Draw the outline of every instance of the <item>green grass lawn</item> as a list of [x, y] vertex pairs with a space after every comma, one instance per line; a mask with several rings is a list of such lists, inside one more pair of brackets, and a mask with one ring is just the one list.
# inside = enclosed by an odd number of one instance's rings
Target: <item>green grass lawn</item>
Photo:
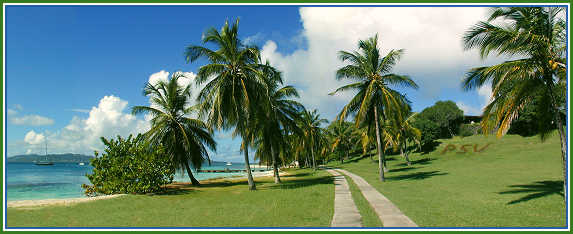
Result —
[[[336, 161], [328, 165], [346, 169], [362, 177], [398, 206], [402, 211], [421, 227], [507, 227], [524, 226], [543, 227], [566, 226], [565, 209], [562, 191], [562, 180], [559, 141], [558, 136], [554, 136], [542, 143], [537, 136], [526, 138], [514, 135], [508, 135], [498, 140], [494, 137], [475, 136], [445, 140], [432, 152], [424, 155], [417, 153], [412, 155], [411, 160], [415, 162], [410, 166], [406, 166], [404, 159], [398, 155], [389, 157], [388, 165], [390, 170], [386, 175], [387, 181], [381, 183], [378, 179], [377, 161], [373, 161], [368, 158], [348, 161], [341, 165]], [[455, 144], [458, 152], [461, 144], [478, 144], [478, 151], [487, 143], [491, 144], [481, 152], [473, 153], [473, 146], [466, 147], [469, 153], [458, 153], [451, 151], [441, 154], [448, 144]]]
[[362, 227], [384, 227], [381, 221], [369, 203], [363, 195], [357, 185], [353, 182], [351, 178], [347, 176], [344, 176], [348, 182], [350, 191], [353, 199], [359, 211], [361, 218]]
[[325, 171], [314, 172], [311, 170], [291, 170], [289, 175], [282, 177], [283, 185], [276, 185], [272, 182], [272, 178], [256, 178], [258, 191], [249, 191], [245, 180], [238, 182], [226, 182], [222, 180], [215, 180], [198, 188], [184, 186], [167, 195], [130, 195], [107, 200], [101, 200], [68, 206], [54, 206], [30, 209], [20, 209], [10, 208], [7, 212], [7, 227], [14, 227], [243, 227], [247, 226], [266, 227], [329, 227], [333, 214], [334, 187], [331, 176]]

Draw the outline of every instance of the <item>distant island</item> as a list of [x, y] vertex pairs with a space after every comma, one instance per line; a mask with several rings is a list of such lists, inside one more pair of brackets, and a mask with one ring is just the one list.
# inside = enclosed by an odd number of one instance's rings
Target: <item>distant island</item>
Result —
[[56, 163], [78, 163], [82, 162], [85, 163], [89, 163], [94, 156], [91, 156], [79, 154], [66, 153], [68, 154], [56, 154], [40, 155], [34, 154], [24, 155], [20, 155], [12, 156], [7, 158], [7, 162], [12, 163], [32, 163], [36, 161], [50, 161]]

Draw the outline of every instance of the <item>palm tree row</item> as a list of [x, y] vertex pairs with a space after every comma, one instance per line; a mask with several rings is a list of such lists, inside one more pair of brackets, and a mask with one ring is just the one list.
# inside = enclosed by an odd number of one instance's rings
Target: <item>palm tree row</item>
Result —
[[[374, 148], [378, 158], [379, 179], [384, 182], [387, 169], [385, 153], [388, 149], [398, 150], [409, 166], [409, 150], [419, 146], [422, 133], [411, 124], [416, 115], [411, 110], [410, 101], [396, 88], [408, 88], [417, 89], [418, 85], [408, 76], [392, 73], [393, 68], [404, 54], [404, 50], [391, 50], [385, 55], [380, 53], [378, 35], [359, 41], [357, 51], [338, 51], [339, 59], [347, 64], [337, 70], [335, 79], [352, 81], [329, 94], [334, 95], [344, 92], [353, 92], [353, 96], [327, 128], [322, 127], [329, 121], [320, 117], [317, 110], [308, 110], [300, 103], [293, 99], [299, 97], [296, 88], [284, 84], [281, 73], [270, 65], [268, 61], [262, 63], [258, 47], [243, 44], [238, 36], [238, 20], [233, 24], [225, 23], [221, 30], [209, 29], [202, 35], [202, 45], [191, 45], [186, 48], [185, 57], [188, 63], [204, 58], [208, 63], [198, 68], [195, 85], [204, 87], [199, 91], [195, 106], [190, 103], [190, 86], [180, 87], [177, 82], [182, 73], [175, 73], [169, 81], [146, 85], [144, 95], [149, 96], [153, 104], [149, 107], [139, 106], [133, 108], [134, 114], [146, 113], [152, 116], [152, 128], [146, 135], [152, 145], [165, 145], [175, 164], [186, 170], [193, 184], [200, 184], [193, 177], [190, 165], [197, 169], [209, 158], [207, 148], [214, 152], [217, 146], [211, 136], [214, 130], [231, 130], [234, 137], [241, 136], [242, 142], [240, 150], [243, 154], [250, 191], [256, 189], [249, 162], [249, 149], [255, 149], [255, 158], [273, 166], [275, 183], [280, 183], [279, 168], [297, 161], [299, 166], [317, 168], [319, 164], [329, 160], [333, 155], [342, 162], [356, 152], [366, 155]], [[562, 116], [566, 111], [565, 103], [561, 100], [566, 86], [566, 74], [564, 22], [558, 15], [563, 8], [517, 7], [505, 8], [495, 8], [487, 22], [479, 22], [465, 34], [464, 43], [467, 49], [478, 48], [483, 58], [495, 51], [500, 55], [519, 55], [520, 59], [512, 60], [493, 66], [474, 68], [468, 72], [463, 83], [463, 89], [469, 90], [491, 83], [493, 95], [492, 102], [484, 108], [482, 126], [486, 134], [495, 129], [499, 137], [505, 134], [521, 109], [535, 97], [541, 95], [549, 103], [542, 114], [553, 117], [553, 124], [557, 127], [561, 141], [565, 179], [566, 141]], [[496, 26], [490, 22], [499, 18], [512, 22], [506, 27]], [[542, 137], [549, 133], [550, 128], [542, 132]], [[353, 123], [345, 122], [350, 117]], [[192, 118], [193, 113], [199, 117]]]

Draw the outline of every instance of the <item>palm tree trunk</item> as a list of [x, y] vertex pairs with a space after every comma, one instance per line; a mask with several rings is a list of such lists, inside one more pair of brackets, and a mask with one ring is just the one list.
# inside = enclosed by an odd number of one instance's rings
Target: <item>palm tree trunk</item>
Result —
[[271, 146], [271, 151], [273, 163], [274, 179], [275, 184], [281, 183], [281, 181], [279, 175], [277, 160], [277, 158], [274, 151], [274, 147]]
[[200, 185], [199, 181], [195, 179], [195, 177], [193, 175], [188, 162], [184, 162], [187, 173], [190, 180], [193, 186], [194, 185]]
[[247, 176], [248, 180], [249, 190], [256, 190], [256, 186], [253, 179], [250, 166], [248, 155], [248, 146], [246, 142], [244, 140], [243, 144], [244, 148], [244, 153], [245, 167], [247, 172]]
[[554, 89], [552, 77], [553, 76], [549, 75], [549, 79], [546, 79], [549, 88], [549, 92], [553, 108], [556, 113], [554, 115], [554, 120], [557, 126], [558, 131], [560, 136], [561, 150], [562, 167], [563, 179], [563, 193], [564, 197], [567, 197], [566, 191], [567, 183], [567, 161], [566, 157], [567, 153], [567, 140], [566, 135], [564, 131], [562, 121], [556, 99], [553, 93]]
[[311, 142], [311, 147], [312, 163], [313, 169], [316, 170], [316, 163], [314, 153], [314, 145], [312, 141]]
[[406, 161], [408, 166], [411, 166], [411, 163], [408, 157], [407, 152], [405, 152], [404, 147], [401, 146], [400, 148], [400, 152], [403, 157], [404, 157]]
[[376, 128], [377, 146], [377, 150], [379, 158], [379, 177], [380, 181], [385, 181], [384, 174], [384, 161], [382, 155], [381, 146], [380, 133], [380, 129], [379, 125], [377, 108], [374, 108], [375, 120], [374, 118]]

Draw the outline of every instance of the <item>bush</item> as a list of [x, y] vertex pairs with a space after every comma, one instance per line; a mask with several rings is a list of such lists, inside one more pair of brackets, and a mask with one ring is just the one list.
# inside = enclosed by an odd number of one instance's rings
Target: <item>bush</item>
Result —
[[85, 190], [85, 194], [89, 196], [94, 196], [102, 194], [137, 194], [152, 193], [162, 191], [162, 186], [172, 182], [175, 170], [161, 146], [151, 150], [147, 150], [142, 142], [142, 136], [138, 135], [135, 139], [131, 134], [126, 140], [118, 136], [117, 140], [112, 139], [107, 141], [104, 137], [100, 138], [106, 147], [105, 151], [99, 158], [97, 150], [95, 153], [96, 157], [91, 160], [91, 164], [94, 168], [92, 174], [86, 174], [92, 185], [81, 185]]
[[420, 143], [422, 147], [422, 149], [426, 151], [431, 149], [435, 144], [435, 140], [439, 139], [440, 133], [440, 126], [433, 121], [429, 120], [425, 118], [416, 118], [413, 122], [413, 126], [421, 131], [421, 136]]
[[465, 137], [475, 135], [479, 133], [480, 131], [480, 126], [478, 123], [475, 123], [471, 124], [462, 124], [460, 128], [460, 132], [459, 134], [463, 137]]

